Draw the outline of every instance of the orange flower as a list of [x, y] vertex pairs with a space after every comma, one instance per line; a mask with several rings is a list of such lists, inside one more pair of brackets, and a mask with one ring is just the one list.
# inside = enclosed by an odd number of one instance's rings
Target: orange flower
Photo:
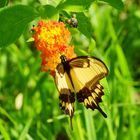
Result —
[[70, 46], [68, 45], [70, 36], [70, 33], [66, 27], [65, 29], [65, 26], [63, 22], [49, 21], [43, 20], [38, 23], [38, 26], [32, 28], [34, 29], [31, 29], [35, 31], [35, 33], [33, 36], [35, 43], [36, 48], [41, 52], [42, 64], [42, 71], [46, 71], [50, 70], [52, 74], [53, 73], [56, 67], [60, 61], [60, 57], [63, 53], [67, 58], [68, 59], [70, 59], [76, 56], [74, 52], [74, 46]]

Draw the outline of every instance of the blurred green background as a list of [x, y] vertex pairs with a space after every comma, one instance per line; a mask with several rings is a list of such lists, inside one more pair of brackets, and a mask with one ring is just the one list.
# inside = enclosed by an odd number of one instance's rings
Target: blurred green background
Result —
[[[33, 24], [37, 24], [38, 18], [32, 22], [25, 28], [24, 32], [16, 42], [0, 50], [0, 140], [12, 140], [16, 139], [21, 140], [119, 140], [138, 140], [140, 137], [140, 8], [140, 2], [137, 0], [125, 0], [123, 8], [120, 8], [114, 1], [114, 5], [111, 6], [107, 3], [96, 1], [89, 5], [85, 12], [75, 13], [78, 20], [78, 28], [73, 28], [69, 26], [68, 27], [71, 32], [71, 44], [74, 44], [77, 55], [90, 55], [95, 56], [103, 60], [109, 68], [109, 74], [107, 78], [101, 82], [105, 88], [104, 90], [105, 94], [103, 97], [103, 102], [100, 104], [109, 117], [105, 120], [97, 110], [94, 111], [85, 109], [81, 104], [77, 103], [75, 105], [75, 114], [73, 118], [73, 131], [70, 130], [69, 119], [66, 115], [62, 113], [59, 107], [59, 96], [52, 77], [47, 73], [40, 71], [41, 65], [41, 60], [39, 52], [35, 48], [33, 42], [26, 42], [33, 35], [30, 31]], [[60, 0], [54, 1], [40, 0], [36, 1], [32, 0], [11, 0], [8, 5], [24, 4], [34, 7], [41, 5], [49, 4], [55, 6], [59, 4]], [[72, 13], [65, 10], [60, 12], [62, 16], [70, 17]], [[88, 33], [92, 35], [89, 37]], [[108, 2], [110, 0], [104, 0]], [[83, 16], [84, 13], [87, 16]]]

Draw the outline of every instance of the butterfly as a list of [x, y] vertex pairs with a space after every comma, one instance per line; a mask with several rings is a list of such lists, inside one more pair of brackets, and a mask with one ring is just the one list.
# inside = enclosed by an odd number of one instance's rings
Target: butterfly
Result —
[[100, 107], [98, 103], [102, 101], [101, 97], [104, 95], [103, 89], [103, 87], [100, 83], [100, 80], [105, 77], [108, 73], [108, 69], [104, 63], [99, 59], [95, 57], [85, 56], [81, 56], [73, 58], [69, 60], [68, 61], [65, 55], [61, 55], [60, 57], [61, 61], [62, 62], [57, 65], [55, 72], [55, 81], [57, 88], [59, 92], [60, 106], [63, 111], [70, 116], [71, 129], [72, 127], [72, 118], [74, 114], [74, 109], [75, 95], [77, 98], [78, 102], [83, 103], [87, 109], [88, 108], [89, 108], [93, 110], [95, 109], [99, 110], [102, 115], [106, 118], [107, 116]]

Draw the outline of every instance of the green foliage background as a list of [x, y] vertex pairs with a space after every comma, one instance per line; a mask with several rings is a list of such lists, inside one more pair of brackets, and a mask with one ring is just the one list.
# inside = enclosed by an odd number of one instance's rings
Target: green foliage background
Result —
[[[80, 140], [118, 140], [138, 140], [140, 137], [140, 58], [140, 2], [137, 0], [108, 0], [98, 1], [100, 0], [75, 0], [40, 0], [36, 1], [32, 0], [16, 0], [12, 1], [4, 0], [0, 0], [0, 72], [0, 140], [8, 140], [13, 139], [26, 140], [61, 140]], [[67, 26], [71, 32], [71, 44], [74, 44], [77, 55], [90, 55], [95, 56], [103, 60], [107, 65], [110, 71], [106, 81], [106, 79], [102, 81], [105, 93], [101, 106], [109, 117], [105, 120], [98, 111], [87, 110], [81, 105], [77, 103], [75, 105], [75, 114], [73, 120], [74, 131], [71, 131], [69, 125], [69, 118], [59, 110], [59, 104], [58, 93], [52, 78], [48, 73], [41, 72], [40, 69], [41, 60], [39, 54], [35, 48], [33, 42], [26, 41], [32, 36], [30, 31], [32, 25], [36, 25], [39, 20], [43, 18], [50, 20], [60, 20], [64, 22], [71, 17], [75, 12], [78, 23], [78, 28], [73, 28], [68, 25]], [[16, 107], [18, 101], [23, 104], [20, 109]]]

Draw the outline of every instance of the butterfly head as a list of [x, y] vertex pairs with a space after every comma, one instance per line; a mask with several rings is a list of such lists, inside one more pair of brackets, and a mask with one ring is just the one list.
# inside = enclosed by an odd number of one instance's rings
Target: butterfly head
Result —
[[67, 59], [65, 55], [61, 55], [60, 58], [61, 59], [61, 63], [65, 63], [67, 60]]

